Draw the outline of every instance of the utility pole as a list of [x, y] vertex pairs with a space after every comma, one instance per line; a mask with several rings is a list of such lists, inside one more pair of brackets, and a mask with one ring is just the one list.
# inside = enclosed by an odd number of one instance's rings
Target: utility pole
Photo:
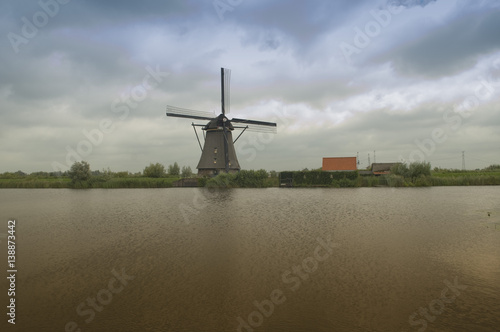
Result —
[[373, 156], [374, 160], [374, 163], [376, 163], [376, 152], [374, 149], [374, 158]]
[[367, 169], [370, 169], [371, 164], [370, 159], [370, 155], [368, 152], [368, 165]]
[[465, 151], [462, 151], [462, 170], [465, 171]]

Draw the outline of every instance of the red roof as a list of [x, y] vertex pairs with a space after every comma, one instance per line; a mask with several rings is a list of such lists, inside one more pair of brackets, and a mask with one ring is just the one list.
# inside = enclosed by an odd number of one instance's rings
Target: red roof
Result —
[[329, 158], [323, 158], [322, 170], [325, 171], [352, 171], [357, 170], [356, 157], [331, 157]]

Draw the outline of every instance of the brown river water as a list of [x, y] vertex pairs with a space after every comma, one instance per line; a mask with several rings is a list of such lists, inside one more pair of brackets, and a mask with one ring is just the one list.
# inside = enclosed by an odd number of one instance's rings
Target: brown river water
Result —
[[[203, 188], [81, 190], [53, 189], [0, 189], [0, 241], [3, 276], [0, 286], [3, 310], [0, 331], [242, 331], [296, 332], [317, 331], [500, 331], [500, 187], [305, 189], [289, 188], [210, 190]], [[15, 325], [8, 323], [9, 287], [7, 260], [7, 222], [16, 219]]]

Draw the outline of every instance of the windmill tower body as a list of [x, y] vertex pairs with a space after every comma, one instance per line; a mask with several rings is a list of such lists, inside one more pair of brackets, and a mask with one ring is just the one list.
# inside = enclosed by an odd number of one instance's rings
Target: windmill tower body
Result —
[[[205, 176], [213, 176], [226, 171], [226, 152], [227, 150], [228, 166], [227, 172], [232, 173], [238, 172], [240, 168], [237, 158], [233, 142], [232, 133], [234, 129], [231, 123], [226, 117], [219, 116], [208, 123], [203, 129], [206, 133], [206, 135], [201, 157], [197, 167], [198, 171], [198, 175]], [[226, 133], [224, 133], [224, 128], [222, 123], [225, 119]], [[227, 149], [225, 146], [227, 141]]]

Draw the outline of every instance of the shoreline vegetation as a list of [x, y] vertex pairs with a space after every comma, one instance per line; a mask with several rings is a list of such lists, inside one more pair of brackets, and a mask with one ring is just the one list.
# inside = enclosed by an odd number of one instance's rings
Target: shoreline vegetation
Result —
[[254, 188], [287, 187], [311, 188], [316, 187], [330, 188], [363, 187], [419, 187], [442, 186], [471, 186], [500, 185], [500, 165], [492, 165], [481, 170], [459, 170], [435, 168], [431, 170], [429, 163], [419, 162], [408, 164], [397, 164], [391, 170], [390, 174], [380, 175], [360, 175], [358, 171], [346, 172], [327, 172], [320, 169], [282, 172], [259, 170], [243, 170], [234, 174], [222, 173], [214, 177], [195, 177], [188, 166], [181, 168], [175, 163], [169, 166], [167, 171], [162, 164], [151, 164], [142, 171], [134, 174], [127, 172], [114, 172], [110, 170], [90, 171], [90, 164], [84, 162], [76, 162], [68, 172], [36, 172], [29, 174], [20, 171], [13, 173], [6, 172], [0, 175], [0, 188], [54, 188], [87, 189], [96, 188], [103, 189], [126, 188], [167, 188], [188, 186], [193, 187], [224, 188]]

